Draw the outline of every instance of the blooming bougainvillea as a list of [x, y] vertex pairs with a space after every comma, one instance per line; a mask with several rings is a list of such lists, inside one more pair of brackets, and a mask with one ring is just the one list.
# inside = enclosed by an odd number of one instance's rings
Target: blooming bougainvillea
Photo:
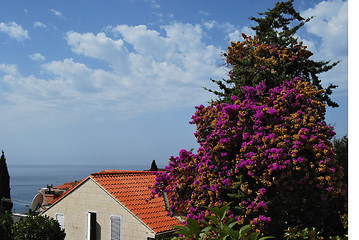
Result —
[[153, 190], [154, 195], [166, 192], [170, 199], [170, 212], [175, 213], [185, 213], [188, 218], [203, 219], [210, 213], [201, 206], [220, 207], [232, 201], [231, 212], [241, 224], [252, 224], [271, 234], [277, 234], [270, 229], [276, 228], [283, 234], [283, 230], [292, 224], [310, 224], [322, 227], [326, 220], [336, 214], [326, 208], [346, 193], [342, 182], [343, 174], [342, 168], [334, 163], [334, 154], [331, 139], [335, 134], [332, 127], [325, 123], [325, 103], [319, 100], [323, 90], [299, 78], [295, 78], [270, 89], [263, 82], [255, 86], [242, 86], [243, 97], [232, 96], [231, 103], [213, 103], [206, 107], [202, 105], [197, 107], [191, 123], [197, 126], [196, 136], [199, 146], [197, 153], [181, 150], [178, 157], [171, 157], [169, 164], [164, 172], [157, 172], [157, 182]]

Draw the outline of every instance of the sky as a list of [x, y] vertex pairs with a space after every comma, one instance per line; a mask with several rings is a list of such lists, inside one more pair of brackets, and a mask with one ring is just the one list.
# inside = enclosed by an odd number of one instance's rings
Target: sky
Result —
[[[210, 80], [228, 78], [223, 55], [231, 41], [242, 41], [240, 33], [253, 34], [250, 27], [254, 24], [248, 18], [273, 7], [276, 1], [270, 0], [227, 0], [223, 1], [207, 0], [190, 1], [158, 0], [109, 0], [105, 1], [85, 0], [70, 1], [46, 0], [5, 0], [0, 2], [0, 146], [5, 152], [8, 164], [75, 164], [150, 165], [154, 159], [159, 167], [167, 166], [169, 156], [177, 156], [181, 149], [197, 149], [198, 145], [194, 136], [195, 126], [189, 124], [197, 106], [202, 104], [207, 105], [215, 96], [202, 88], [217, 89]], [[331, 96], [341, 107], [327, 110], [326, 122], [334, 126], [338, 139], [348, 133], [348, 1], [338, 0], [294, 0], [294, 7], [305, 17], [315, 16], [296, 35], [314, 54], [312, 60], [341, 61], [334, 69], [320, 76], [324, 88], [331, 83], [339, 86]]]

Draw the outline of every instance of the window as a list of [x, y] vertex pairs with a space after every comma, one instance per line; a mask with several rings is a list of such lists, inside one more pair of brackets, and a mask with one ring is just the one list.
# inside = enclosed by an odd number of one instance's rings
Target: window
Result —
[[111, 231], [111, 240], [120, 240], [121, 238], [121, 216], [116, 216], [114, 215], [110, 217]]
[[97, 214], [94, 212], [88, 212], [87, 215], [87, 240], [96, 240], [96, 234], [97, 218]]
[[56, 213], [55, 215], [55, 219], [57, 220], [59, 224], [61, 229], [64, 230], [65, 226], [65, 221], [64, 214], [62, 213]]

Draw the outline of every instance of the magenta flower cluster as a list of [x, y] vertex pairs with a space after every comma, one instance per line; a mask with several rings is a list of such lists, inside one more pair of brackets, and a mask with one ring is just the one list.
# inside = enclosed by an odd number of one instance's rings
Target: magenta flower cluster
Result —
[[271, 200], [268, 193], [280, 188], [284, 192], [292, 191], [298, 185], [308, 184], [319, 191], [323, 199], [327, 199], [343, 191], [343, 186], [339, 183], [343, 176], [342, 169], [333, 163], [334, 155], [333, 148], [330, 140], [335, 134], [332, 127], [327, 125], [325, 121], [325, 105], [319, 100], [322, 90], [296, 78], [270, 90], [262, 83], [255, 87], [249, 86], [243, 87], [244, 98], [232, 97], [232, 103], [213, 103], [207, 107], [202, 105], [197, 107], [191, 122], [197, 126], [196, 136], [199, 147], [196, 154], [182, 149], [177, 157], [172, 156], [164, 172], [157, 172], [157, 181], [152, 193], [154, 195], [166, 192], [170, 199], [170, 213], [184, 213], [188, 217], [196, 219], [204, 219], [209, 213], [203, 206], [222, 206], [233, 201], [233, 214], [237, 215], [240, 223], [249, 223], [259, 226], [263, 226], [274, 218], [267, 215]]

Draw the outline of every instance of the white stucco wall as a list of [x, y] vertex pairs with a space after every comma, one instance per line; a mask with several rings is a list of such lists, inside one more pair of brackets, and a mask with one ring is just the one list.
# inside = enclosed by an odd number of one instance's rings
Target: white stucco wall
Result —
[[97, 212], [97, 239], [106, 240], [110, 240], [110, 216], [113, 215], [121, 216], [122, 220], [121, 235], [121, 240], [137, 240], [142, 239], [146, 240], [148, 236], [154, 238], [154, 233], [145, 225], [124, 208], [113, 198], [91, 179], [88, 179], [80, 186], [54, 205], [42, 214], [55, 218], [56, 213], [60, 213], [64, 214], [64, 224], [66, 236], [66, 240], [85, 240], [87, 232], [87, 212]]

